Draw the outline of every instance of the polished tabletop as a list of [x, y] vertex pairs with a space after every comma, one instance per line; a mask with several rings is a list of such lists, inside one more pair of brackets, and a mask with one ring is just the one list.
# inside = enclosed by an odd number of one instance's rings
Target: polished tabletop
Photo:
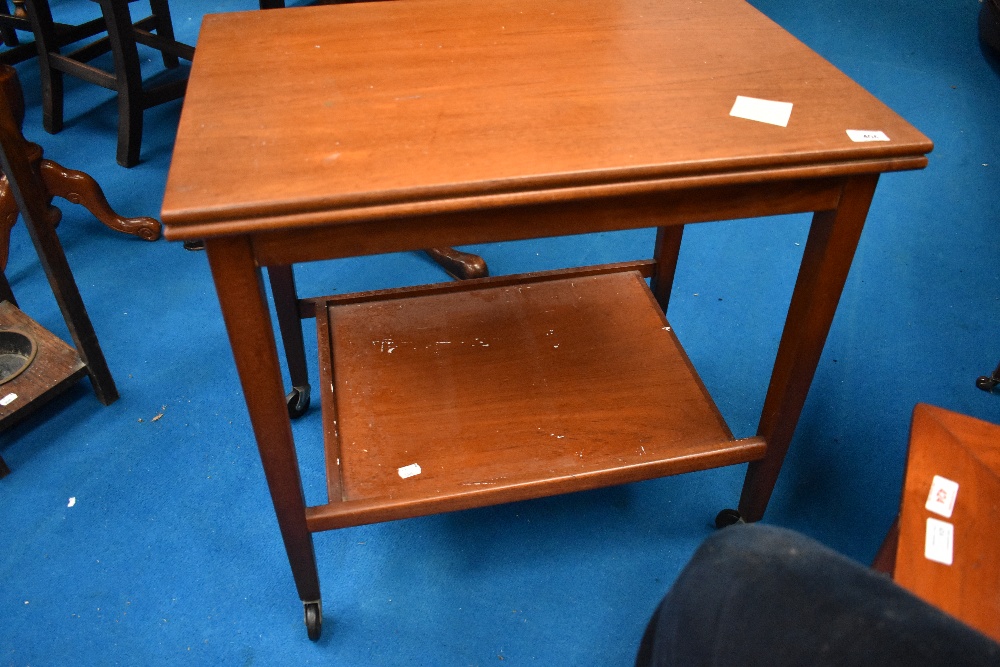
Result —
[[[474, 208], [476, 200], [535, 203], [600, 188], [632, 186], [670, 187], [669, 183], [719, 177], [757, 179], [759, 172], [795, 169], [802, 175], [835, 175], [922, 167], [933, 144], [889, 108], [743, 0], [491, 0], [408, 0], [209, 15], [204, 18], [176, 142], [162, 210], [166, 238], [190, 238], [412, 214], [448, 201]], [[737, 95], [793, 104], [787, 127], [730, 116]], [[889, 141], [852, 141], [846, 130], [881, 131]]]

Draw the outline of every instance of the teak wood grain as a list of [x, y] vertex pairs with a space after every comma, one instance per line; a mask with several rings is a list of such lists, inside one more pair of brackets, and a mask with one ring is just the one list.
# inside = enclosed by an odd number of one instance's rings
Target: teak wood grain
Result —
[[[473, 197], [530, 193], [539, 198], [554, 190], [796, 166], [836, 165], [864, 159], [923, 156], [932, 144], [883, 104], [742, 0], [702, 3], [695, 0], [551, 0], [478, 3], [428, 0], [210, 15], [204, 21], [182, 115], [163, 210], [169, 238], [197, 236], [205, 222], [238, 221], [240, 229], [265, 229], [268, 218], [315, 212], [320, 222], [324, 214], [373, 206], [392, 207]], [[794, 103], [788, 128], [728, 117], [737, 94]], [[846, 129], [882, 130], [890, 142], [853, 143]], [[226, 155], [226, 169], [215, 166], [219, 155]]]
[[[289, 9], [207, 16], [201, 30], [161, 213], [167, 239], [203, 238], [276, 512], [302, 601], [319, 601], [312, 531], [579, 489], [752, 460], [739, 507], [745, 519], [761, 519], [788, 449], [840, 297], [880, 173], [925, 167], [932, 142], [892, 111], [743, 0], [501, 0], [484, 4], [453, 0], [424, 0]], [[553, 360], [531, 356], [547, 310], [495, 303], [510, 321], [476, 301], [512, 289], [547, 289], [567, 276], [519, 276], [458, 287], [435, 287], [322, 299], [298, 299], [291, 266], [299, 262], [424, 248], [657, 226], [653, 261], [591, 270], [594, 285], [614, 285], [635, 268], [651, 282], [641, 299], [612, 300], [602, 287], [591, 294], [590, 327], [577, 327], [579, 345], [619, 328], [630, 341], [576, 360], [581, 365], [609, 363], [631, 369], [635, 386], [613, 383], [580, 435], [600, 452], [576, 475], [559, 448], [542, 449], [527, 427], [531, 413], [519, 394], [465, 385], [469, 396], [434, 394], [452, 385], [425, 354], [419, 364], [383, 367], [389, 356], [372, 357], [373, 326], [402, 306], [414, 320], [439, 321], [482, 340], [476, 313], [515, 341], [486, 368], [497, 377], [527, 378]], [[672, 374], [689, 375], [684, 391], [704, 393], [682, 350], [653, 344], [666, 320], [647, 326], [666, 309], [685, 224], [803, 212], [815, 213], [756, 437], [734, 442], [725, 427], [709, 436], [714, 406], [692, 418], [663, 399]], [[317, 318], [323, 388], [330, 502], [306, 508], [261, 270], [276, 267], [286, 299], [279, 304], [282, 333], [290, 330], [289, 314]], [[729, 116], [738, 94], [794, 104], [787, 128]], [[548, 420], [605, 380], [608, 372], [585, 373], [535, 405]], [[662, 448], [652, 466], [626, 462], [635, 442], [628, 421], [650, 426]], [[382, 467], [402, 466], [410, 436], [430, 466], [424, 478], [376, 480]], [[479, 492], [455, 488], [490, 480], [501, 451], [512, 456], [502, 466], [512, 482]], [[890, 141], [853, 143], [846, 130], [881, 130]], [[447, 363], [466, 369], [481, 350], [468, 349]], [[365, 428], [367, 415], [397, 409], [379, 428]], [[484, 426], [483, 442], [460, 443], [477, 422]], [[511, 428], [510, 446], [495, 434], [501, 420]], [[467, 466], [440, 471], [445, 453]], [[341, 381], [370, 394], [358, 404]], [[303, 377], [304, 364], [289, 357], [291, 377]], [[647, 356], [655, 361], [638, 374], [633, 365]], [[602, 412], [614, 408], [621, 425]]]
[[[584, 489], [754, 460], [764, 455], [763, 440], [735, 441], [639, 273], [616, 273], [519, 284], [482, 284], [477, 290], [461, 285], [446, 294], [402, 294], [400, 298], [339, 305], [336, 301], [317, 319], [319, 344], [332, 350], [321, 355], [324, 420], [327, 434], [330, 505], [311, 509], [309, 526], [319, 529], [469, 507]], [[422, 473], [403, 479], [397, 470], [416, 462]]]

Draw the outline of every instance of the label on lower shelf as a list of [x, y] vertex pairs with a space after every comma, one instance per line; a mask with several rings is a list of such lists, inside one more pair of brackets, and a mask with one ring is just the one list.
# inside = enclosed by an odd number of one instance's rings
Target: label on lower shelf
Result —
[[954, 529], [953, 524], [932, 518], [927, 518], [925, 544], [925, 557], [929, 560], [947, 565], [951, 565], [953, 561]]
[[414, 463], [400, 468], [399, 467], [398, 472], [399, 476], [404, 479], [417, 475], [421, 474], [421, 469], [418, 463]]

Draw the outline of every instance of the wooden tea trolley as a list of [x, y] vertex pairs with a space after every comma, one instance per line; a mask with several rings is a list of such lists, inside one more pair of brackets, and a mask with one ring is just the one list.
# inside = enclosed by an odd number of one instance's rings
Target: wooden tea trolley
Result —
[[[751, 461], [738, 510], [747, 521], [761, 519], [791, 440], [863, 227], [880, 172], [924, 168], [931, 142], [864, 90], [742, 0], [495, 0], [419, 0], [213, 15], [204, 18], [161, 213], [167, 239], [203, 239], [267, 478], [311, 638], [319, 637], [322, 614], [312, 532], [617, 484]], [[664, 317], [685, 223], [815, 212], [756, 437], [734, 440]], [[645, 227], [658, 227], [653, 260], [324, 298], [295, 297], [291, 266], [296, 263], [407, 250]], [[276, 311], [317, 320], [329, 497], [326, 503], [306, 507], [262, 272], [264, 267], [283, 281]], [[786, 126], [729, 115], [739, 95], [764, 101], [764, 109], [793, 107]], [[294, 351], [296, 327], [282, 327]]]

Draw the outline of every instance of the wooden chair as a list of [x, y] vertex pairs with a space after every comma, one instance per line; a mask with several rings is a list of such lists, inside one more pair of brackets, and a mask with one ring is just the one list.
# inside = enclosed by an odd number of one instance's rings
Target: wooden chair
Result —
[[[63, 123], [63, 74], [68, 74], [117, 92], [119, 119], [117, 160], [122, 166], [131, 167], [139, 162], [144, 110], [183, 96], [186, 88], [186, 77], [161, 84], [147, 87], [143, 82], [137, 45], [141, 44], [161, 51], [165, 68], [176, 68], [181, 58], [189, 61], [193, 59], [194, 47], [175, 41], [167, 0], [149, 0], [151, 15], [133, 22], [130, 6], [135, 0], [90, 0], [100, 5], [102, 16], [101, 23], [107, 35], [65, 54], [60, 49], [67, 44], [60, 37], [47, 0], [26, 0], [27, 10], [38, 48], [43, 98], [43, 125], [50, 134], [61, 131]], [[114, 59], [114, 72], [109, 72], [89, 64], [92, 59], [110, 51]]]
[[[0, 296], [6, 300], [0, 304], [0, 326], [28, 332], [37, 342], [38, 353], [28, 369], [5, 386], [0, 404], [0, 429], [9, 427], [82, 377], [89, 376], [97, 398], [106, 405], [118, 399], [118, 393], [55, 230], [61, 213], [50, 205], [51, 197], [40, 174], [33, 163], [34, 146], [24, 139], [20, 128], [23, 117], [23, 100], [19, 83], [13, 69], [3, 64], [0, 68], [0, 160], [6, 180], [1, 184], [4, 200], [12, 199], [21, 214], [75, 345], [73, 350], [18, 311], [5, 275], [0, 271]], [[10, 470], [0, 458], [0, 478]], [[16, 392], [8, 387], [17, 382]]]
[[[12, 65], [37, 56], [37, 45], [32, 41], [21, 43], [17, 32], [33, 33], [25, 4], [26, 0], [13, 0], [13, 11], [5, 0], [0, 0], [0, 41], [9, 48], [0, 52], [0, 63]], [[60, 47], [94, 36], [105, 31], [103, 18], [99, 18], [77, 25], [54, 23], [54, 38]]]

